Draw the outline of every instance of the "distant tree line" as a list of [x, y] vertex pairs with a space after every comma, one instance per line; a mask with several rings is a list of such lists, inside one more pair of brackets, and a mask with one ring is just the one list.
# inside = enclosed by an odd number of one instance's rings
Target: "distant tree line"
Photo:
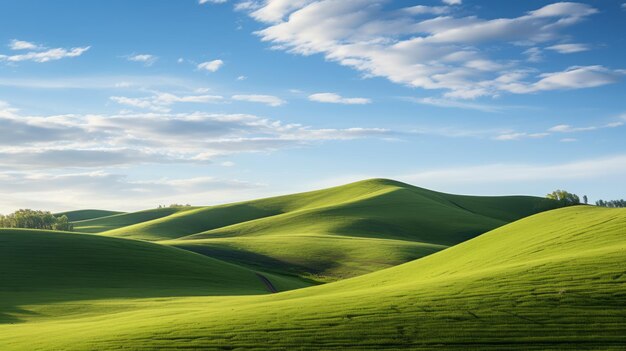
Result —
[[596, 206], [606, 207], [615, 208], [622, 208], [626, 207], [626, 200], [622, 199], [618, 200], [609, 200], [611, 201], [599, 200], [595, 202]]
[[[564, 206], [569, 206], [581, 204], [580, 198], [576, 194], [570, 193], [564, 190], [556, 190], [551, 193], [546, 195], [547, 198], [555, 200], [560, 202]], [[613, 208], [626, 208], [626, 200], [621, 199], [619, 200], [609, 200], [611, 201], [599, 200], [594, 203], [597, 206]], [[583, 203], [588, 205], [588, 199], [585, 194], [583, 197]]]
[[17, 228], [40, 229], [50, 230], [69, 231], [73, 230], [73, 226], [66, 215], [64, 215], [57, 217], [47, 211], [41, 211], [26, 209], [21, 209], [9, 215], [0, 215], [0, 228]]

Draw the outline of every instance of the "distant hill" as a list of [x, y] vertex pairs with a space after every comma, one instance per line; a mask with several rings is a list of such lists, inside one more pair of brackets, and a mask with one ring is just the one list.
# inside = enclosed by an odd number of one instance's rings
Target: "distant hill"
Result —
[[110, 216], [77, 221], [73, 223], [76, 231], [87, 233], [98, 233], [128, 226], [168, 216], [175, 213], [191, 209], [188, 207], [168, 207], [166, 208], [161, 208], [129, 213], [121, 213]]
[[556, 207], [558, 203], [543, 198], [523, 196], [485, 197], [445, 194], [386, 179], [373, 179], [323, 190], [211, 207], [153, 209], [74, 223], [77, 231], [99, 232], [103, 235], [161, 242], [253, 268], [283, 274], [290, 274], [322, 281], [329, 281], [363, 274], [416, 259], [464, 241], [520, 218]]
[[56, 216], [61, 216], [66, 215], [70, 221], [74, 222], [79, 221], [94, 219], [104, 217], [121, 214], [124, 212], [103, 210], [88, 209], [86, 210], [81, 210], [62, 212], [53, 214]]

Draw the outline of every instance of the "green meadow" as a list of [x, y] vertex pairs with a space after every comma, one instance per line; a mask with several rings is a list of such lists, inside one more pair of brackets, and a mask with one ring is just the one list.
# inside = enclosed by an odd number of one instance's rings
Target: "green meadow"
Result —
[[557, 201], [527, 196], [481, 197], [444, 194], [390, 180], [377, 179], [311, 192], [218, 206], [161, 208], [132, 213], [90, 210], [64, 213], [73, 221], [75, 232], [0, 229], [0, 350], [292, 350], [553, 350], [560, 349], [623, 350], [626, 340], [626, 210], [581, 206], [559, 208]]

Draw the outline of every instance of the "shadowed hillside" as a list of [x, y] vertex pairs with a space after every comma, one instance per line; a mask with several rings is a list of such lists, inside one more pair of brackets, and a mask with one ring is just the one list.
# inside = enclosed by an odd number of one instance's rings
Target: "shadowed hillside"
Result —
[[0, 320], [7, 318], [5, 314], [20, 305], [45, 301], [57, 301], [120, 297], [153, 297], [162, 296], [262, 294], [268, 291], [253, 271], [244, 268], [183, 250], [140, 241], [103, 237], [92, 235], [36, 230], [0, 229], [0, 274], [2, 282], [0, 286]]

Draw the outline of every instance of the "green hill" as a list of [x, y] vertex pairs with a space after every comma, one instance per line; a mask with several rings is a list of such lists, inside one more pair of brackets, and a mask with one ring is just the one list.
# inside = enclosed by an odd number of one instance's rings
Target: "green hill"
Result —
[[189, 250], [253, 269], [280, 275], [289, 275], [313, 281], [326, 282], [355, 276], [398, 265], [433, 253], [466, 240], [520, 218], [556, 207], [557, 202], [541, 198], [524, 196], [486, 197], [453, 195], [432, 191], [387, 179], [372, 179], [342, 186], [309, 192], [217, 206], [161, 208], [74, 222], [74, 230], [106, 236], [152, 241]]
[[26, 303], [37, 303], [43, 301], [53, 301], [121, 297], [145, 297], [197, 295], [234, 295], [267, 293], [266, 288], [255, 273], [247, 269], [187, 251], [145, 242], [89, 235], [51, 231], [0, 229], [0, 323], [7, 312], [16, 306]]
[[[301, 349], [346, 350], [412, 349], [417, 350], [554, 350], [558, 349], [621, 350], [626, 342], [626, 241], [626, 210], [580, 206], [541, 213], [494, 230], [479, 237], [429, 256], [400, 266], [326, 285], [271, 295], [244, 297], [188, 297], [128, 302], [115, 301], [98, 304], [74, 304], [71, 311], [65, 310], [69, 306], [29, 305], [17, 325], [0, 325], [0, 342], [6, 349], [77, 350], [102, 349], [153, 350], [161, 349], [284, 350]], [[115, 308], [116, 313], [106, 312], [106, 307]]]
[[122, 213], [115, 215], [73, 222], [75, 231], [87, 233], [98, 233], [123, 227], [134, 225], [140, 223], [149, 221], [164, 217], [180, 212], [188, 211], [194, 208], [188, 207], [169, 207], [165, 208], [153, 209], [130, 213]]
[[66, 215], [71, 222], [81, 221], [93, 219], [115, 215], [122, 214], [123, 212], [116, 211], [100, 210], [89, 209], [85, 210], [80, 210], [63, 212], [59, 213], [55, 213], [55, 216], [61, 216]]
[[[389, 180], [375, 179], [324, 190], [261, 200], [215, 208], [206, 208], [104, 233], [104, 235], [127, 236], [144, 239], [175, 237], [197, 230], [202, 226], [216, 228], [162, 243], [176, 246], [258, 269], [273, 269], [281, 273], [288, 273], [324, 281], [350, 277], [397, 265], [432, 253], [464, 241], [514, 220], [555, 207], [555, 203], [549, 200], [524, 196], [490, 197], [463, 196], [440, 193]], [[247, 218], [259, 218], [243, 221], [242, 208], [246, 209]]]

